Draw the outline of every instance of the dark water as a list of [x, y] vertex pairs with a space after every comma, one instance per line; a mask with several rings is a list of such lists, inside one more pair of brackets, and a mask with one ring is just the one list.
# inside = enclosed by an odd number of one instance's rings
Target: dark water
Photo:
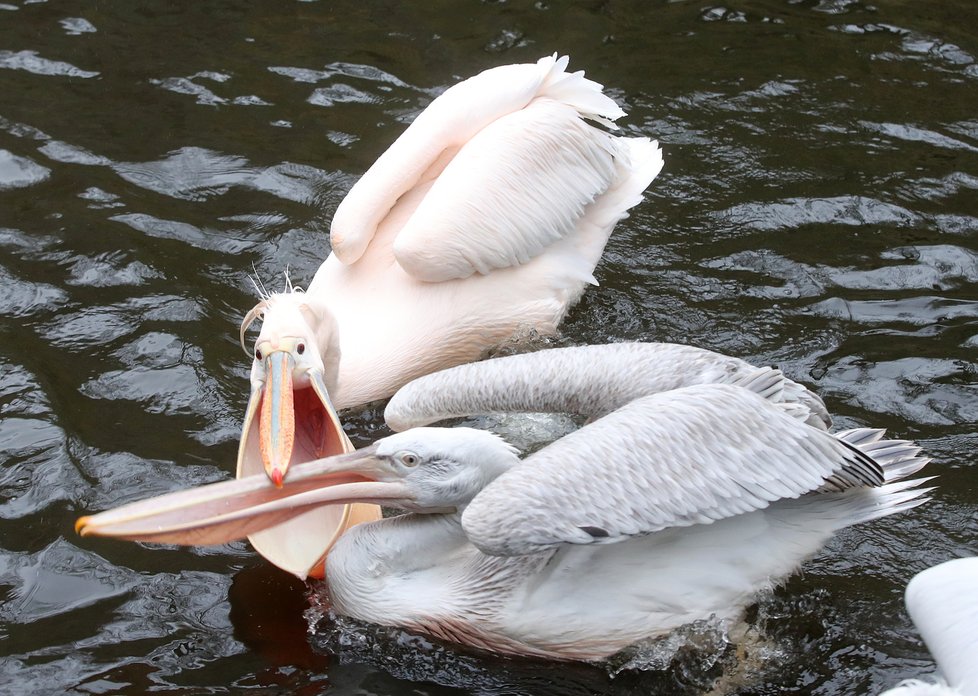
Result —
[[[0, 4], [0, 691], [7, 693], [455, 693], [628, 694], [700, 689], [716, 671], [742, 673], [718, 686], [719, 693], [865, 694], [934, 668], [902, 610], [902, 586], [927, 564], [978, 551], [976, 447], [978, 432], [978, 6], [969, 0], [920, 2], [836, 0], [709, 2], [210, 2], [26, 2]], [[247, 362], [235, 343], [239, 318], [255, 301], [248, 274], [276, 284], [286, 266], [297, 281], [308, 281], [325, 255], [330, 214], [354, 180], [436, 94], [459, 79], [500, 63], [531, 61], [555, 51], [567, 53], [629, 111], [623, 130], [660, 138], [668, 161], [645, 201], [618, 229], [597, 272], [602, 287], [590, 290], [565, 324], [563, 340], [571, 344], [626, 339], [686, 341], [781, 368], [823, 393], [840, 426], [877, 425], [925, 444], [940, 486], [932, 502], [907, 514], [846, 531], [782, 588], [752, 609], [756, 635], [748, 653], [712, 669], [696, 656], [659, 673], [627, 671], [613, 679], [601, 668], [478, 658], [401, 635], [322, 623], [308, 641], [305, 591], [265, 566], [244, 543], [198, 551], [79, 539], [71, 531], [75, 516], [151, 494], [230, 476], [247, 389]], [[351, 416], [351, 435], [361, 444], [384, 432], [377, 407]]]

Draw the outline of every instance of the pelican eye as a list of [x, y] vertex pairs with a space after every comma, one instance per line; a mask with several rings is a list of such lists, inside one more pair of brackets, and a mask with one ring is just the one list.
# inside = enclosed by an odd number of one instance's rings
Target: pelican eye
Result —
[[403, 452], [398, 457], [400, 462], [404, 465], [408, 467], [412, 467], [417, 466], [420, 462], [420, 457], [413, 453], [407, 452]]
[[263, 360], [263, 355], [260, 349], [256, 348], [255, 353], [255, 358], [259, 361]]
[[305, 344], [301, 342], [297, 344], [296, 350], [297, 354], [302, 355], [305, 351]]

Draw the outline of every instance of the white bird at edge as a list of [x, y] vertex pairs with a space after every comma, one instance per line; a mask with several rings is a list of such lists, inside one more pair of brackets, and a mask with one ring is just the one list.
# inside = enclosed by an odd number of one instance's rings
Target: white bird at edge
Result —
[[[456, 367], [418, 379], [398, 390], [385, 415], [393, 429], [410, 428], [356, 451], [296, 466], [280, 490], [259, 477], [223, 482], [135, 503], [77, 521], [80, 534], [186, 544], [212, 544], [238, 538], [317, 506], [367, 501], [408, 510], [409, 514], [358, 525], [341, 536], [327, 558], [328, 593], [336, 611], [361, 620], [400, 627], [492, 652], [571, 660], [600, 660], [635, 642], [701, 619], [735, 620], [756, 593], [791, 572], [841, 528], [915, 507], [925, 500], [924, 479], [905, 480], [927, 463], [913, 442], [882, 439], [883, 430], [857, 429], [830, 435], [822, 400], [773, 368], [756, 368], [741, 360], [690, 347], [671, 344], [612, 344], [540, 351]], [[594, 420], [521, 461], [513, 448], [494, 434], [476, 429], [417, 427], [439, 419], [492, 411], [571, 412]]]
[[[598, 84], [566, 69], [569, 59], [555, 55], [533, 63], [493, 68], [450, 88], [432, 102], [351, 189], [334, 214], [330, 234], [332, 251], [304, 292], [294, 289], [264, 296], [241, 323], [241, 344], [250, 323], [264, 319], [252, 353], [251, 390], [239, 447], [237, 473], [240, 478], [265, 471], [275, 484], [281, 486], [289, 466], [352, 449], [336, 411], [388, 397], [413, 378], [441, 369], [483, 358], [487, 351], [528, 330], [550, 335], [589, 282], [611, 232], [663, 167], [658, 143], [642, 137], [617, 137], [587, 121], [611, 128], [624, 113]], [[322, 563], [331, 541], [352, 523], [381, 517], [377, 506], [321, 508], [279, 527], [251, 535], [250, 542], [267, 560], [301, 578], [322, 573]]]
[[908, 680], [879, 696], [978, 696], [978, 557], [969, 557], [948, 561], [920, 572], [912, 578], [905, 591], [905, 603], [908, 611], [936, 662], [944, 681], [931, 683], [920, 680]]

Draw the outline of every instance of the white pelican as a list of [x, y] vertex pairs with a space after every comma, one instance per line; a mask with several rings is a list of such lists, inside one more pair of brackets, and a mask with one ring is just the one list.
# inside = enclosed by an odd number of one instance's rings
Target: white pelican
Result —
[[325, 564], [330, 597], [337, 612], [367, 621], [402, 627], [489, 651], [573, 660], [598, 660], [639, 640], [703, 618], [735, 619], [757, 590], [786, 576], [841, 528], [904, 510], [923, 502], [922, 480], [903, 480], [927, 463], [912, 442], [882, 439], [882, 430], [860, 429], [829, 435], [821, 400], [777, 371], [695, 348], [666, 344], [624, 344], [548, 350], [462, 366], [421, 378], [400, 390], [387, 407], [388, 420], [397, 428], [485, 410], [568, 411], [596, 419], [521, 461], [512, 447], [493, 434], [475, 429], [419, 427], [387, 437], [366, 448], [294, 467], [281, 490], [258, 477], [219, 483], [138, 503], [78, 520], [80, 534], [205, 545], [240, 537], [319, 505], [367, 501], [405, 509], [412, 513], [353, 527], [338, 540]]
[[978, 692], [978, 558], [970, 557], [948, 561], [920, 572], [908, 584], [905, 595], [905, 602], [909, 613], [935, 660], [944, 679], [942, 683], [930, 683], [918, 680], [908, 680], [880, 696], [975, 696]]
[[[306, 290], [267, 295], [244, 319], [240, 337], [259, 315], [264, 321], [253, 351], [251, 387], [236, 470], [241, 477], [264, 471], [280, 486], [289, 465], [352, 449], [335, 411], [388, 397], [414, 377], [484, 357], [486, 351], [527, 330], [551, 334], [588, 283], [595, 282], [592, 274], [614, 226], [640, 198], [662, 167], [661, 150], [650, 139], [617, 137], [588, 123], [587, 119], [610, 127], [624, 113], [596, 82], [566, 71], [568, 59], [551, 56], [532, 64], [497, 66], [450, 88], [430, 104], [354, 186], [336, 210], [330, 233], [332, 251]], [[331, 538], [323, 529], [341, 530], [359, 519], [378, 519], [378, 509], [364, 506], [352, 521], [346, 508], [326, 508], [250, 537], [255, 548], [272, 563], [302, 578], [319, 570]]]

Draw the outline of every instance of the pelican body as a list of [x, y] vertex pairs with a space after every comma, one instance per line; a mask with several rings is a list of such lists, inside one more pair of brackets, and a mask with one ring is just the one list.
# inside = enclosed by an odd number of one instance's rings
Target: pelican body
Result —
[[[697, 619], [735, 619], [757, 591], [791, 572], [841, 528], [913, 507], [924, 501], [923, 479], [905, 480], [927, 463], [912, 442], [884, 439], [882, 430], [856, 429], [831, 435], [821, 399], [775, 370], [695, 348], [666, 344], [622, 344], [548, 350], [465, 365], [422, 377], [399, 390], [386, 409], [388, 424], [404, 430], [360, 450], [296, 466], [280, 490], [254, 478], [220, 483], [135, 504], [78, 521], [81, 533], [154, 541], [206, 544], [239, 537], [322, 505], [369, 502], [407, 510], [407, 515], [362, 524], [344, 533], [330, 553], [326, 566], [329, 594], [337, 612], [374, 623], [405, 627], [453, 642], [495, 652], [569, 660], [600, 660], [643, 638], [660, 635]], [[499, 410], [572, 412], [591, 419], [589, 423], [524, 459], [496, 435], [469, 428], [429, 428], [426, 423], [449, 417]]]
[[978, 693], [978, 596], [978, 556], [948, 561], [924, 570], [913, 577], [906, 588], [905, 603], [911, 617], [938, 665], [943, 681], [931, 683], [920, 680], [908, 680], [896, 687], [885, 692], [880, 696], [973, 696]]
[[[488, 350], [526, 331], [550, 335], [589, 282], [610, 234], [662, 168], [661, 150], [647, 138], [620, 138], [607, 131], [624, 112], [592, 81], [566, 70], [568, 59], [553, 56], [534, 63], [493, 68], [454, 86], [433, 101], [352, 188], [336, 210], [330, 233], [332, 251], [304, 292], [290, 286], [286, 293], [266, 294], [241, 324], [242, 347], [247, 327], [260, 316], [263, 322], [255, 344], [251, 376], [252, 396], [246, 414], [237, 468], [240, 478], [264, 471], [276, 486], [282, 486], [290, 466], [351, 449], [336, 412], [387, 397], [413, 378], [447, 367], [482, 359]], [[354, 521], [379, 517], [378, 510], [360, 506], [353, 518], [338, 509], [320, 510], [250, 538], [256, 549], [274, 564], [302, 578], [320, 569], [330, 541]]]

